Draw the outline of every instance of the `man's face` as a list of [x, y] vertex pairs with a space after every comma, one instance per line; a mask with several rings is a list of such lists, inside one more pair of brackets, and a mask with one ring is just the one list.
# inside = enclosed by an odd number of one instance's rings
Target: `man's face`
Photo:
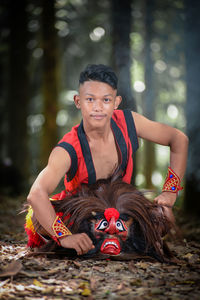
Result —
[[81, 109], [84, 125], [84, 126], [95, 127], [102, 127], [109, 121], [112, 116], [114, 109], [117, 109], [121, 101], [121, 97], [117, 95], [117, 90], [115, 90], [108, 84], [97, 81], [87, 81], [80, 85], [79, 94], [74, 97], [75, 104], [78, 109]]

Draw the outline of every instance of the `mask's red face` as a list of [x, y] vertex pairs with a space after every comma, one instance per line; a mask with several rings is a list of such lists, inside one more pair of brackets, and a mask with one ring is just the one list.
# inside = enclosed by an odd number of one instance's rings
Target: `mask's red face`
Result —
[[119, 212], [115, 209], [114, 208], [110, 208], [105, 210], [104, 214], [105, 218], [101, 218], [101, 219], [96, 221], [94, 225], [94, 234], [96, 239], [98, 240], [102, 239], [103, 241], [101, 245], [100, 251], [105, 254], [116, 255], [120, 254], [121, 250], [121, 246], [124, 241], [126, 241], [128, 234], [128, 228], [130, 225], [130, 219], [127, 223], [121, 219], [120, 218]]

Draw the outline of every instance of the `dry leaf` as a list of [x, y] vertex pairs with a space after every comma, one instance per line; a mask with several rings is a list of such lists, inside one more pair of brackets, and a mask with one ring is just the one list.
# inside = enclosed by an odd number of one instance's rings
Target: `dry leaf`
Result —
[[25, 289], [24, 285], [18, 284], [20, 285], [15, 285], [15, 289], [18, 291], [24, 291]]
[[187, 254], [182, 257], [188, 259], [189, 259], [194, 255], [191, 253], [187, 253]]
[[141, 279], [134, 279], [130, 281], [130, 284], [133, 286], [139, 287], [142, 286], [142, 282]]
[[81, 264], [79, 262], [75, 261], [73, 261], [73, 263], [77, 268], [81, 268]]
[[6, 279], [6, 280], [0, 283], [0, 288], [4, 286], [5, 284], [9, 282], [10, 279]]
[[90, 296], [91, 294], [91, 290], [88, 288], [84, 288], [83, 292], [81, 294], [84, 296]]
[[122, 296], [127, 295], [131, 293], [132, 289], [127, 287], [122, 288], [124, 289], [118, 291], [117, 294]]
[[33, 282], [34, 285], [39, 287], [43, 287], [43, 284], [36, 279], [34, 279]]
[[143, 262], [139, 262], [135, 265], [138, 267], [143, 269], [147, 269], [149, 266], [147, 263]]
[[1, 273], [0, 272], [0, 277], [8, 277], [13, 276], [19, 273], [19, 272], [22, 268], [23, 267], [20, 261], [19, 260], [15, 260], [13, 261], [5, 267]]
[[90, 284], [91, 290], [95, 291], [94, 290], [97, 288], [97, 281], [95, 277], [91, 277], [90, 280]]

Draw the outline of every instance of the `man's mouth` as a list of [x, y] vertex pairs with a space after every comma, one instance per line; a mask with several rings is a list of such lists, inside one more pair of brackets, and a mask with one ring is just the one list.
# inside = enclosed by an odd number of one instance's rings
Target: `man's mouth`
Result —
[[118, 239], [105, 239], [101, 246], [101, 247], [100, 251], [105, 254], [116, 255], [118, 255], [121, 251], [120, 243], [119, 243]]
[[92, 117], [96, 120], [100, 120], [104, 118], [105, 118], [106, 115], [98, 114], [92, 114], [91, 117]]

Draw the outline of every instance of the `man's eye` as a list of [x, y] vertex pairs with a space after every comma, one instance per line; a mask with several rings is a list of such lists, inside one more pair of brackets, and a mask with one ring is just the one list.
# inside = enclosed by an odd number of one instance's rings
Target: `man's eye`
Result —
[[108, 227], [108, 222], [106, 220], [102, 220], [97, 228], [99, 230], [103, 230]]
[[125, 229], [121, 221], [118, 220], [116, 223], [116, 226], [119, 231], [124, 231]]
[[110, 100], [109, 98], [105, 98], [104, 101], [105, 102], [107, 103], [111, 101]]
[[88, 103], [89, 102], [92, 102], [93, 100], [93, 98], [87, 98]]

